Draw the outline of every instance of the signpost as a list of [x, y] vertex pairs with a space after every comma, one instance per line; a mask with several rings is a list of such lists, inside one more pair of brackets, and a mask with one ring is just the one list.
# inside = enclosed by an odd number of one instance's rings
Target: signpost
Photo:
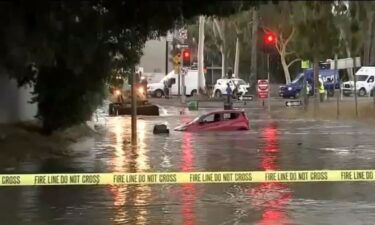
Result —
[[247, 96], [241, 96], [240, 95], [239, 100], [244, 101], [253, 101], [253, 96], [251, 95]]
[[181, 68], [182, 82], [182, 90], [181, 103], [183, 103], [183, 105], [186, 101], [186, 94], [185, 79], [185, 74], [186, 76], [188, 72], [188, 68], [187, 67], [183, 67]]
[[269, 98], [269, 84], [268, 80], [258, 80], [257, 87], [258, 98], [262, 99], [262, 104], [264, 107], [264, 99]]
[[189, 45], [187, 44], [178, 44], [175, 46], [179, 49], [184, 48], [189, 48]]
[[302, 106], [303, 104], [301, 100], [290, 100], [285, 102], [286, 107], [289, 107]]
[[179, 32], [179, 38], [183, 40], [186, 40], [187, 38], [187, 30], [185, 29], [180, 29]]

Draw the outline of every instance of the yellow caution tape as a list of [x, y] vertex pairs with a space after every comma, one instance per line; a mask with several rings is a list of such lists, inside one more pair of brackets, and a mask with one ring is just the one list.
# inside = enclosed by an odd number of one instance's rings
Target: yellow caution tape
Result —
[[345, 181], [349, 182], [360, 181], [375, 181], [374, 176], [375, 170], [315, 170], [313, 171], [237, 171], [233, 172], [229, 171], [223, 172], [172, 172], [150, 173], [86, 173], [72, 174], [68, 173], [62, 174], [6, 174], [0, 175], [0, 186], [31, 186], [54, 185], [112, 185], [135, 184], [175, 184], [198, 183], [206, 184], [209, 183], [249, 183], [272, 182], [332, 182]]

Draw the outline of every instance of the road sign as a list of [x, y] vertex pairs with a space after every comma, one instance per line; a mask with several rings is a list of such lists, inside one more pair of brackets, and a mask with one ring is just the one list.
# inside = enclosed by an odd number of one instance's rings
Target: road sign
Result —
[[257, 89], [259, 99], [260, 98], [268, 98], [269, 87], [268, 80], [258, 80]]
[[172, 33], [168, 33], [166, 37], [166, 41], [171, 42], [173, 41], [173, 34]]
[[179, 38], [182, 39], [186, 40], [187, 38], [187, 30], [186, 29], [183, 29], [179, 30]]
[[184, 48], [189, 48], [189, 45], [187, 44], [178, 44], [175, 46], [179, 49]]
[[310, 64], [309, 60], [305, 60], [301, 61], [301, 67], [302, 69], [306, 69], [310, 68]]
[[241, 96], [240, 95], [239, 100], [244, 101], [253, 101], [253, 96]]
[[285, 104], [288, 108], [289, 107], [302, 106], [303, 104], [301, 100], [289, 100], [291, 101], [286, 101]]
[[[342, 59], [338, 59], [337, 62], [337, 69], [344, 69], [353, 68], [354, 66], [353, 61], [354, 63], [353, 58], [346, 58]], [[356, 57], [355, 59], [356, 67], [361, 67], [361, 64], [360, 57]], [[334, 60], [329, 60], [330, 62], [330, 68], [333, 69], [334, 69]]]

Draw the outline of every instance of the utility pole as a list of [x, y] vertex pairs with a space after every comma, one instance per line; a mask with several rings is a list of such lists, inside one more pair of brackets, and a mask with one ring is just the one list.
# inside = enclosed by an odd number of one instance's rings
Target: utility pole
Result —
[[204, 41], [205, 37], [204, 34], [205, 18], [204, 16], [200, 16], [199, 19], [199, 32], [198, 51], [198, 68], [197, 91], [197, 95], [200, 95], [201, 93], [201, 87], [205, 85], [201, 83], [203, 79], [202, 79], [204, 75]]
[[132, 71], [131, 77], [132, 75], [131, 94], [131, 141], [132, 145], [136, 145], [137, 143], [137, 107], [136, 90], [135, 86], [136, 82], [136, 74], [134, 68]]
[[256, 9], [253, 8], [252, 14], [253, 12], [252, 19], [252, 27], [251, 46], [251, 61], [250, 74], [249, 81], [251, 89], [252, 90], [254, 95], [256, 92], [257, 72], [257, 43], [258, 19], [258, 14], [256, 10]]
[[165, 75], [169, 74], [168, 73], [168, 46], [169, 44], [167, 38], [166, 41], [166, 45], [165, 60]]
[[[271, 98], [271, 94], [270, 71], [270, 55], [272, 51], [272, 50], [275, 46], [277, 41], [277, 37], [275, 33], [273, 32], [266, 32], [264, 35], [263, 39], [263, 43], [264, 47], [263, 47], [267, 54], [267, 67], [268, 93], [268, 98], [267, 102], [268, 106], [268, 112], [272, 111], [271, 110], [271, 103], [270, 96]], [[264, 104], [264, 101], [263, 102]]]
[[355, 72], [356, 68], [356, 59], [357, 58], [353, 57], [353, 69], [354, 85], [354, 89], [355, 105], [355, 115], [357, 119], [358, 117], [358, 104], [357, 93], [357, 89], [356, 85], [357, 79], [355, 74], [356, 70]]
[[319, 92], [319, 69], [320, 71], [319, 65], [319, 61], [317, 57], [315, 55], [313, 62], [313, 67], [314, 85], [314, 97], [315, 95], [314, 102], [314, 117], [315, 119], [317, 115], [319, 110], [320, 93]]
[[[337, 119], [339, 119], [340, 113], [340, 100], [341, 90], [341, 86], [339, 82], [339, 74], [337, 72], [337, 60], [338, 56], [339, 55], [335, 54], [334, 59], [334, 66], [335, 76], [334, 81], [335, 81], [334, 85], [334, 89], [336, 93], [334, 94], [336, 94], [337, 104]], [[339, 88], [337, 92], [336, 90], [336, 85], [339, 84]]]

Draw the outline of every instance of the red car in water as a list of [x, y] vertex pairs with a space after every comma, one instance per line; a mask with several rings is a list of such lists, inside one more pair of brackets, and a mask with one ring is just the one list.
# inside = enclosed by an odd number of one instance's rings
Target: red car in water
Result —
[[249, 121], [244, 111], [234, 110], [225, 110], [219, 111], [212, 112], [202, 115], [187, 123], [183, 125], [179, 126], [174, 129], [176, 131], [186, 131], [190, 132], [209, 131], [228, 131], [245, 130], [249, 130]]

